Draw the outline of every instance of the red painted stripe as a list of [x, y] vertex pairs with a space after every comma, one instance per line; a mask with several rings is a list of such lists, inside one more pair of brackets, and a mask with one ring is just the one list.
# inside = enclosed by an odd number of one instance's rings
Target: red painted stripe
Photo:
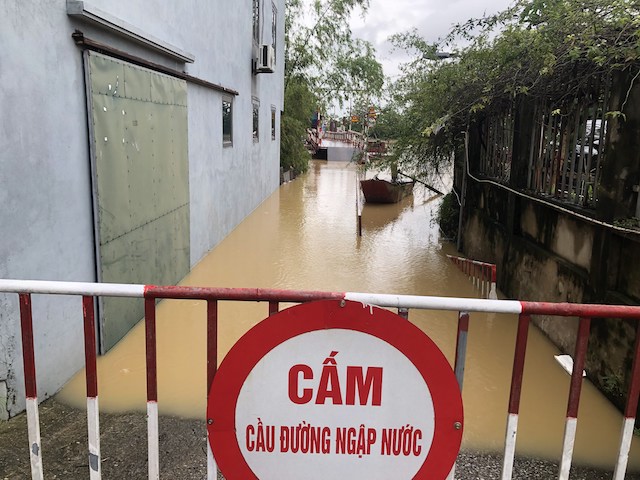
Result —
[[296, 303], [330, 299], [339, 300], [344, 298], [345, 292], [298, 291], [272, 289], [200, 287], [186, 286], [162, 286], [146, 285], [144, 288], [144, 297], [149, 298], [201, 299], [204, 300], [234, 300], [257, 301], [272, 301]]
[[37, 398], [36, 375], [33, 330], [31, 296], [30, 294], [19, 294], [19, 301], [21, 324], [23, 359], [26, 397], [32, 399]]
[[463, 333], [468, 333], [469, 325], [469, 312], [459, 312], [458, 317], [457, 333], [456, 342], [456, 346], [455, 353], [456, 351], [454, 370], [458, 365], [460, 350], [460, 339]]
[[217, 346], [218, 324], [218, 304], [216, 300], [209, 300], [207, 303], [207, 399], [217, 370]]
[[480, 262], [477, 260], [473, 260], [469, 258], [461, 257], [457, 257], [454, 255], [448, 255], [446, 256], [452, 260], [452, 261], [457, 263], [459, 264], [463, 264], [472, 263], [476, 265], [485, 265], [490, 266], [494, 263]]
[[495, 267], [495, 264], [484, 262], [474, 260], [467, 258], [457, 256], [447, 255], [450, 260], [456, 264], [464, 271], [470, 265], [475, 265], [485, 267]]
[[276, 314], [279, 310], [279, 302], [275, 301], [269, 301], [269, 316]]
[[583, 317], [580, 319], [574, 357], [574, 363], [571, 381], [567, 411], [567, 417], [572, 418], [577, 418], [582, 385], [583, 381], [583, 372], [585, 364], [588, 344], [591, 318]]
[[[468, 332], [469, 324], [469, 313], [465, 312], [459, 312], [458, 329], [458, 339], [461, 332]], [[456, 349], [457, 351], [457, 347], [456, 345]]]
[[156, 335], [156, 321], [155, 298], [145, 298], [145, 324], [146, 346], [146, 359], [147, 381], [147, 400], [157, 402], [157, 370]]
[[635, 418], [637, 410], [640, 393], [640, 322], [638, 322], [636, 330], [636, 337], [634, 351], [634, 357], [631, 376], [631, 380], [628, 393], [625, 411], [625, 418]]
[[90, 296], [84, 296], [82, 301], [83, 307], [84, 329], [85, 355], [86, 385], [86, 395], [90, 398], [94, 398], [98, 396], [97, 375], [97, 361], [96, 334], [94, 308], [94, 298]]
[[[144, 289], [145, 298], [163, 298], [217, 300], [274, 301], [295, 303], [326, 299], [332, 299], [339, 300], [344, 298], [346, 292], [295, 291], [268, 289], [250, 289], [193, 287], [181, 286], [155, 286], [147, 285]], [[582, 316], [594, 318], [635, 318], [640, 319], [640, 307], [636, 306], [602, 305], [592, 305], [561, 303], [531, 302], [520, 302], [522, 306], [522, 312], [530, 315], [539, 314], [567, 316]]]
[[599, 318], [635, 318], [640, 320], [640, 307], [636, 306], [607, 305], [589, 304], [554, 303], [539, 302], [520, 302], [522, 306], [522, 312], [530, 315], [541, 314], [548, 315]]
[[497, 281], [497, 269], [496, 265], [491, 265], [491, 281], [494, 283], [498, 282]]
[[462, 390], [466, 355], [466, 343], [463, 345], [461, 341], [462, 336], [468, 332], [469, 324], [469, 313], [465, 312], [459, 312], [458, 317], [458, 328], [456, 342], [454, 368], [460, 389]]
[[522, 314], [519, 317], [518, 327], [516, 337], [516, 342], [510, 392], [509, 409], [509, 414], [518, 414], [519, 410], [526, 352], [529, 325], [530, 323], [530, 316]]

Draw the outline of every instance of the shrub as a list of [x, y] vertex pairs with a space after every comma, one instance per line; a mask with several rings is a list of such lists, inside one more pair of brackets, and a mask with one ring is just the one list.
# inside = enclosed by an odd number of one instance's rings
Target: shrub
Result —
[[453, 241], [457, 238], [460, 206], [459, 205], [456, 196], [453, 191], [444, 196], [438, 210], [436, 219], [443, 234], [446, 238]]

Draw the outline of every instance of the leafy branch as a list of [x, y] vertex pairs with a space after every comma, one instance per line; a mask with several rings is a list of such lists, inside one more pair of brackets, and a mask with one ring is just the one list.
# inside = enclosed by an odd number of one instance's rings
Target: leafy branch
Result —
[[359, 92], [363, 97], [380, 95], [384, 82], [382, 67], [375, 57], [375, 52], [371, 44], [353, 37], [349, 25], [350, 17], [358, 7], [365, 13], [369, 5], [369, 0], [287, 0], [285, 15], [285, 108], [282, 120], [281, 151], [281, 165], [285, 168], [293, 167], [300, 172], [306, 170], [308, 155], [303, 144], [312, 112], [322, 109], [332, 101], [342, 104], [350, 93]]
[[[635, 72], [640, 62], [640, 4], [635, 0], [518, 0], [511, 8], [492, 16], [469, 20], [454, 27], [449, 35], [436, 44], [428, 44], [414, 31], [392, 37], [395, 46], [412, 54], [413, 59], [404, 66], [404, 75], [397, 83], [396, 108], [406, 116], [405, 129], [399, 133], [397, 155], [410, 163], [423, 162], [425, 169], [441, 158], [448, 159], [460, 143], [460, 132], [465, 130], [470, 121], [501, 111], [522, 95], [559, 106], [580, 97], [592, 97], [601, 79], [617, 71]], [[454, 49], [455, 58], [444, 61], [434, 61], [435, 52], [442, 49]], [[640, 74], [636, 74], [632, 82], [636, 81]]]

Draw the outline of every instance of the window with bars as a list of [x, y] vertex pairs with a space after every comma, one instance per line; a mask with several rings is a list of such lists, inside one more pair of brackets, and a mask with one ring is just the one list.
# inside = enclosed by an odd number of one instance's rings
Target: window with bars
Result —
[[600, 180], [602, 160], [604, 156], [607, 124], [606, 109], [597, 101], [592, 103], [581, 101], [574, 103], [571, 108], [563, 112], [551, 105], [538, 105], [534, 114], [535, 127], [530, 140], [530, 153], [527, 183], [528, 188], [540, 195], [554, 197], [562, 201], [584, 207], [594, 208], [597, 200], [597, 186]]
[[[479, 173], [505, 184], [511, 183], [513, 151], [520, 151], [518, 162], [526, 162], [526, 178], [515, 180], [518, 186], [542, 197], [550, 197], [562, 202], [585, 208], [595, 208], [597, 202], [598, 186], [601, 180], [602, 168], [607, 148], [608, 118], [606, 112], [610, 110], [611, 89], [611, 78], [600, 78], [590, 89], [585, 89], [573, 97], [554, 100], [541, 98], [537, 101], [516, 107], [513, 103], [502, 111], [484, 119], [481, 126]], [[531, 127], [516, 136], [515, 119], [517, 115], [532, 119]]]
[[253, 136], [254, 142], [259, 142], [259, 110], [260, 104], [258, 99], [254, 97], [252, 101], [253, 105], [253, 110], [252, 108], [253, 115], [253, 119], [252, 123], [253, 127]]
[[255, 44], [260, 44], [260, 0], [253, 0], [253, 30], [252, 28], [253, 34], [253, 40]]
[[276, 140], [276, 110], [275, 106], [271, 106], [271, 136], [272, 140]]
[[231, 146], [233, 143], [233, 106], [231, 98], [224, 98], [222, 102], [222, 124], [223, 142], [223, 146]]
[[272, 3], [272, 44], [274, 52], [274, 62], [278, 61], [277, 60], [277, 8], [274, 1]]

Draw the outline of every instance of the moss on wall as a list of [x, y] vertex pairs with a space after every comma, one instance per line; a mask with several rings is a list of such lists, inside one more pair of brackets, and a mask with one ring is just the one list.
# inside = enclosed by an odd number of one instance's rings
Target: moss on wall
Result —
[[[602, 231], [598, 227], [526, 199], [510, 199], [508, 193], [490, 185], [472, 184], [468, 191], [463, 232], [463, 252], [471, 258], [496, 263], [498, 268], [498, 287], [509, 297], [523, 300], [582, 303], [640, 304], [640, 272], [635, 261], [640, 255], [640, 239], [629, 238]], [[630, 378], [636, 327], [633, 321], [614, 319], [593, 319], [586, 366], [589, 378], [619, 408], [623, 409]], [[538, 316], [532, 320], [563, 353], [573, 354], [578, 320]], [[512, 202], [513, 218], [510, 225], [507, 206]]]

